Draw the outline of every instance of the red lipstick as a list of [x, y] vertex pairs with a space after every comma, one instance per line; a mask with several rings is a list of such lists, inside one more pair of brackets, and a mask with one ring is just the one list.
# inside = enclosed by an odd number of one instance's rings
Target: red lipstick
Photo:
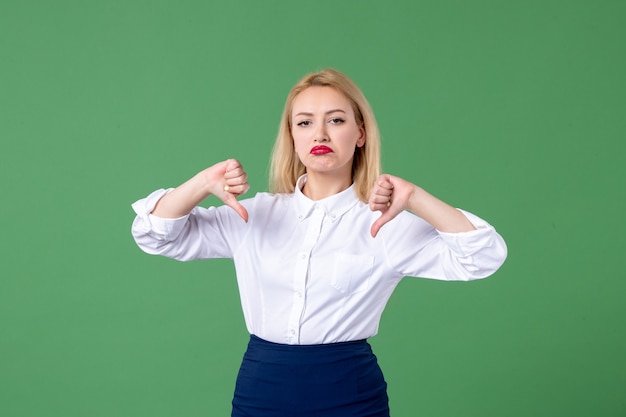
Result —
[[326, 146], [322, 145], [318, 146], [316, 146], [311, 149], [310, 153], [314, 155], [320, 155], [327, 154], [332, 152], [334, 151], [330, 148]]

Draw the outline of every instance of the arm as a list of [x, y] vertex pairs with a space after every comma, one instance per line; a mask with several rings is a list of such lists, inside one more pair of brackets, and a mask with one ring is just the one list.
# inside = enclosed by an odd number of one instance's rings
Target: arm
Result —
[[403, 275], [448, 280], [472, 280], [486, 277], [492, 274], [502, 265], [507, 255], [507, 249], [504, 241], [491, 225], [474, 215], [455, 208], [434, 197], [419, 187], [400, 178], [382, 174], [376, 182], [370, 194], [369, 203], [371, 209], [382, 213], [371, 226], [371, 234], [375, 237], [386, 223], [398, 216], [410, 216], [409, 211], [421, 220], [389, 224], [383, 233], [390, 261]]
[[[232, 239], [236, 239], [236, 234], [226, 237], [223, 232], [227, 230], [237, 230], [237, 223], [243, 224], [238, 216], [247, 221], [249, 211], [235, 198], [249, 189], [247, 177], [240, 164], [234, 160], [226, 160], [202, 171], [175, 189], [155, 191], [147, 197], [136, 202], [132, 206], [136, 214], [132, 227], [133, 238], [142, 250], [150, 254], [157, 254], [180, 260], [216, 258], [229, 258], [232, 253]], [[221, 207], [208, 209], [196, 206], [210, 194], [214, 194], [227, 204]]]
[[189, 214], [193, 208], [209, 196], [213, 194], [233, 209], [247, 222], [248, 214], [246, 210], [237, 200], [238, 196], [245, 193], [249, 188], [247, 181], [247, 175], [239, 162], [232, 158], [214, 165], [200, 172], [190, 179], [161, 198], [155, 207], [151, 214], [163, 218], [178, 218]]
[[442, 232], [454, 233], [471, 231], [476, 229], [462, 212], [433, 196], [420, 187], [397, 177], [385, 174], [380, 176], [371, 190], [369, 202], [370, 209], [374, 211], [381, 211], [381, 216], [372, 224], [371, 233], [374, 238], [382, 226], [406, 209], [428, 222], [436, 229]]

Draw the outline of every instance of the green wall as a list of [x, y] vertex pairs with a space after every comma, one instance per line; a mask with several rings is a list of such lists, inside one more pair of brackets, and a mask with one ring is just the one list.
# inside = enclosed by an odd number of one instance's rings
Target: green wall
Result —
[[0, 417], [228, 416], [233, 385], [247, 338], [231, 263], [224, 260], [182, 263], [143, 254], [130, 239], [131, 203], [156, 188], [176, 185], [199, 170], [225, 158], [238, 157], [249, 171], [252, 193], [265, 190], [269, 155], [286, 93], [304, 73], [329, 66], [345, 71], [361, 86], [375, 110], [382, 131], [385, 170], [419, 184], [450, 203], [481, 215], [497, 227], [509, 245], [509, 258], [500, 271], [485, 281], [456, 284], [406, 278], [394, 293], [373, 343], [388, 381], [393, 416], [481, 417], [524, 416], [610, 417], [626, 416], [626, 275], [622, 266], [625, 246], [626, 8], [625, 1], [314, 1], [36, 1], [0, 0], [0, 231]]

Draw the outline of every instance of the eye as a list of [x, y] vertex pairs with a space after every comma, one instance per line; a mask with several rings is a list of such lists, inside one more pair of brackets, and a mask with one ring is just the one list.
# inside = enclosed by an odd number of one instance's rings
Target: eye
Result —
[[309, 126], [311, 123], [312, 122], [308, 120], [304, 120], [299, 122], [298, 121], [297, 126]]
[[341, 124], [345, 122], [345, 120], [341, 118], [333, 118], [329, 120], [330, 125], [331, 124]]

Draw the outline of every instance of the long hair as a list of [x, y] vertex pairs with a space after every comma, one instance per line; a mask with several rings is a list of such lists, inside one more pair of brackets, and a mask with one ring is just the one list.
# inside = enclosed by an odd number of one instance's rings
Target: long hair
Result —
[[366, 139], [364, 146], [356, 148], [352, 167], [352, 178], [358, 198], [363, 202], [367, 202], [370, 190], [381, 171], [380, 152], [380, 136], [374, 114], [367, 100], [361, 91], [351, 79], [344, 74], [334, 69], [324, 69], [324, 70], [307, 74], [293, 87], [287, 97], [271, 159], [269, 185], [270, 192], [277, 193], [293, 193], [297, 180], [305, 171], [305, 167], [299, 159], [295, 151], [293, 138], [291, 132], [291, 115], [295, 98], [307, 88], [315, 86], [333, 88], [344, 95], [351, 102], [357, 125], [364, 126]]

